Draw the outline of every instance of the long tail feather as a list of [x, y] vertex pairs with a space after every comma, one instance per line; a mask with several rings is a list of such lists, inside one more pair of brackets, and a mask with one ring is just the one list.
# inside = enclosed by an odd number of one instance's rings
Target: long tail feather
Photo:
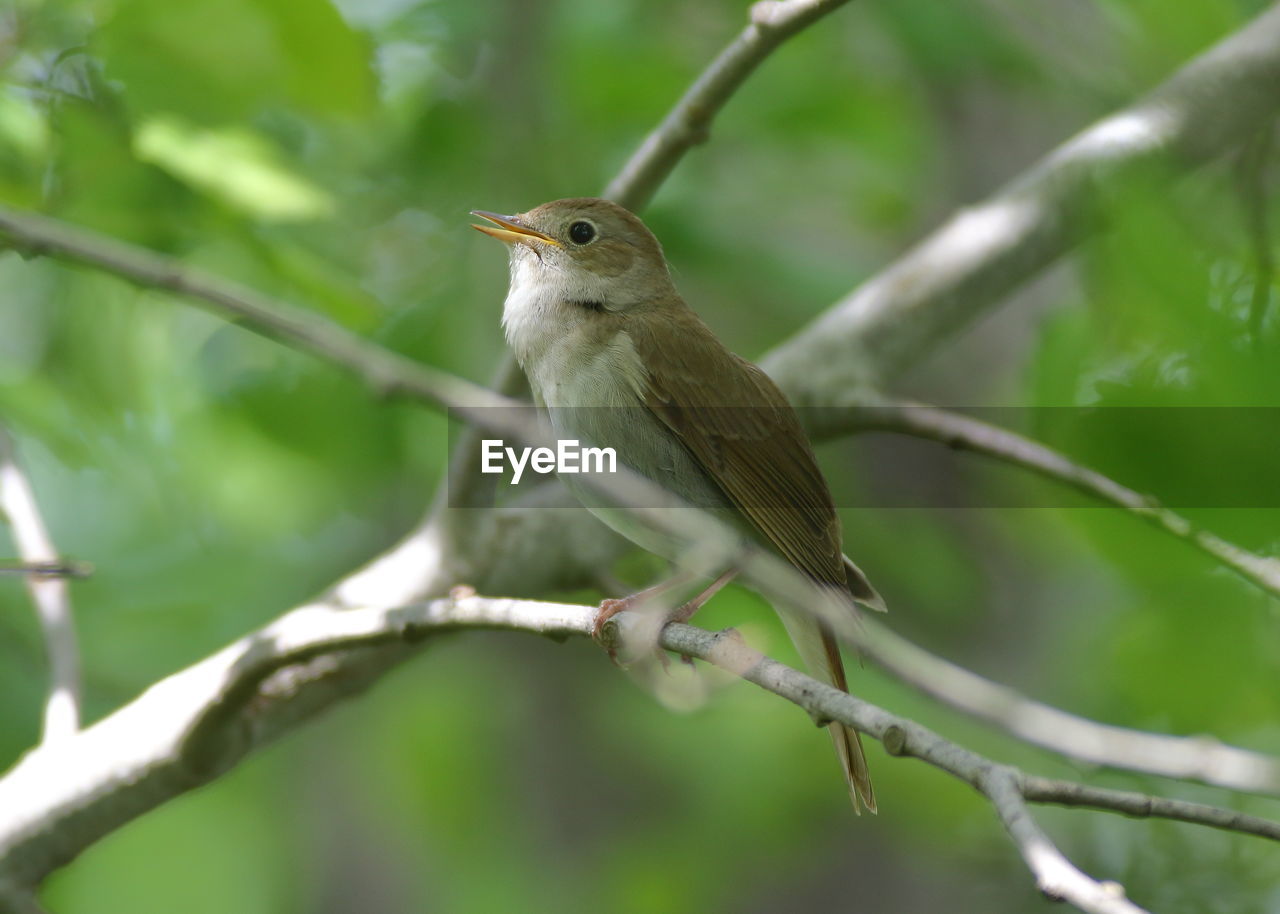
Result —
[[[844, 668], [837, 641], [833, 633], [810, 616], [785, 611], [781, 617], [806, 666], [811, 674], [844, 691], [848, 691]], [[872, 813], [877, 812], [877, 805], [861, 740], [857, 731], [834, 722], [829, 728], [849, 789], [855, 812], [860, 813], [863, 806]]]
[[[859, 799], [869, 812], [874, 813], [878, 811], [867, 763], [859, 734], [856, 730], [834, 722], [829, 728], [844, 770], [855, 812], [860, 813]], [[826, 660], [832, 683], [835, 687], [847, 692], [847, 683], [837, 640], [832, 632], [824, 626], [819, 626]]]

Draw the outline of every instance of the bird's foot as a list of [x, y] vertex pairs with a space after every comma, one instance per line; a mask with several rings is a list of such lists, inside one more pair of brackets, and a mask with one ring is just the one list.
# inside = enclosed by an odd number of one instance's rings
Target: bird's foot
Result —
[[[640, 629], [653, 643], [653, 650], [664, 670], [669, 672], [670, 667], [666, 652], [656, 644], [660, 631], [669, 623], [686, 621], [701, 604], [690, 601], [655, 617], [655, 610], [662, 608], [655, 605], [653, 593], [642, 592], [621, 598], [603, 600], [600, 604], [593, 627], [592, 637], [595, 642], [604, 648], [615, 665], [622, 665], [618, 658], [618, 651], [622, 644], [622, 628], [617, 624], [607, 625], [616, 616], [625, 612], [639, 612], [650, 624]], [[682, 655], [681, 660], [692, 665], [692, 660]]]
[[618, 614], [633, 609], [638, 601], [637, 594], [625, 597], [605, 599], [600, 604], [593, 626], [592, 637], [595, 642], [605, 648], [611, 661], [618, 666], [617, 650], [620, 639], [616, 624], [606, 636], [605, 627], [606, 623]]
[[[662, 628], [673, 622], [686, 622], [700, 609], [703, 604], [722, 589], [736, 574], [736, 569], [730, 569], [719, 576], [700, 594], [655, 618], [655, 612], [664, 607], [660, 601], [663, 594], [682, 581], [676, 578], [629, 596], [601, 601], [593, 627], [593, 639], [605, 648], [614, 664], [619, 664], [617, 653], [621, 643], [621, 632], [616, 624], [606, 629], [606, 624], [619, 613], [639, 610], [650, 623], [659, 622], [643, 629], [648, 641], [652, 642], [665, 670], [669, 669], [667, 658], [657, 643]], [[681, 657], [682, 661], [693, 665], [689, 657]]]

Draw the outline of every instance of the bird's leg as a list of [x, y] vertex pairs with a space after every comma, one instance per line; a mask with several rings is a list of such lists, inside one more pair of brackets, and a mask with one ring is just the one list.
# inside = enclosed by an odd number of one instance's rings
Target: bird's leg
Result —
[[[600, 643], [604, 624], [611, 618], [619, 613], [632, 610], [642, 606], [669, 590], [689, 582], [691, 575], [684, 573], [678, 573], [670, 578], [635, 594], [618, 599], [607, 599], [601, 602], [593, 629], [593, 638]], [[737, 569], [731, 568], [719, 576], [699, 594], [666, 615], [662, 624], [673, 622], [686, 622], [710, 599], [737, 575]], [[616, 649], [609, 648], [610, 657], [616, 661]]]
[[738, 573], [738, 569], [730, 568], [718, 577], [702, 592], [692, 599], [681, 606], [667, 618], [667, 622], [686, 622], [709, 600], [733, 579]]
[[[681, 606], [672, 614], [668, 617], [667, 622], [686, 622], [709, 600], [733, 579], [738, 573], [737, 568], [730, 568], [720, 575], [702, 592], [692, 599]], [[681, 655], [681, 661], [691, 666], [693, 665], [692, 659], [686, 655]]]
[[593, 629], [593, 639], [599, 643], [604, 624], [611, 618], [619, 613], [632, 610], [655, 599], [670, 590], [686, 585], [693, 576], [686, 572], [677, 572], [669, 578], [639, 592], [620, 598], [603, 600], [600, 604]]

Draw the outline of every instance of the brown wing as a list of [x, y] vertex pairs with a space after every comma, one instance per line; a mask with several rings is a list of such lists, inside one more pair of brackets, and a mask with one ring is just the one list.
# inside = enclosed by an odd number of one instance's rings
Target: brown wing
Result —
[[[759, 369], [725, 349], [698, 317], [679, 301], [663, 308], [664, 335], [660, 345], [651, 332], [653, 318], [634, 321], [627, 329], [649, 376], [642, 396], [647, 406], [675, 433], [743, 515], [780, 554], [814, 580], [850, 592], [854, 598], [878, 609], [884, 604], [863, 576], [842, 554], [839, 526], [831, 495], [795, 413], [777, 386]], [[843, 665], [835, 637], [828, 627], [812, 619], [797, 619], [787, 625], [806, 664], [823, 678], [847, 692]], [[874, 813], [877, 806], [858, 732], [837, 723], [829, 727], [847, 779], [855, 812], [863, 804]]]
[[741, 512], [786, 559], [818, 582], [849, 589], [840, 542], [839, 526], [831, 495], [794, 411], [777, 386], [759, 369], [728, 351], [693, 312], [682, 304], [663, 308], [664, 335], [660, 345], [652, 335], [653, 317], [633, 322], [626, 328], [649, 375], [643, 401], [680, 439]]

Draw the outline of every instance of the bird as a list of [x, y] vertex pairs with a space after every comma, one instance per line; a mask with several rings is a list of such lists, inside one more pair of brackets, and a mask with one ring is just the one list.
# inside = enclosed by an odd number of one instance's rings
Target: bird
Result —
[[[709, 509], [751, 541], [783, 558], [817, 584], [841, 595], [853, 615], [856, 605], [883, 612], [885, 603], [860, 570], [843, 553], [841, 528], [830, 491], [797, 415], [781, 390], [760, 368], [731, 352], [678, 293], [659, 240], [634, 213], [609, 200], [584, 197], [554, 200], [513, 216], [473, 209], [485, 222], [472, 227], [508, 245], [510, 282], [501, 317], [506, 340], [528, 378], [535, 402], [546, 410], [555, 434], [614, 448], [619, 461], [688, 502]], [[783, 622], [809, 672], [846, 693], [847, 679], [836, 636], [829, 625], [810, 615], [782, 610]], [[835, 721], [828, 725], [856, 812], [878, 809], [860, 737], [856, 730]], [[565, 481], [589, 510], [644, 549], [661, 554], [673, 547], [645, 531], [628, 513], [601, 504], [566, 475]], [[683, 622], [734, 575], [728, 568], [707, 589], [670, 616]], [[665, 587], [661, 585], [623, 600], [603, 601], [596, 630], [608, 616]]]

